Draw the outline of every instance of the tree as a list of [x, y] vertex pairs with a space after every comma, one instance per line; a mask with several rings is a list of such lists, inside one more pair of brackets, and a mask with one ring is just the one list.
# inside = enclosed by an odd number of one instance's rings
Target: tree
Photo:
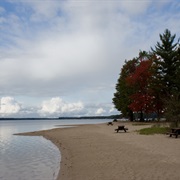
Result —
[[175, 74], [178, 63], [178, 58], [177, 60], [178, 53], [177, 49], [178, 45], [178, 42], [174, 43], [176, 35], [171, 35], [171, 33], [167, 28], [162, 36], [160, 33], [160, 38], [161, 42], [157, 42], [157, 43], [154, 49], [152, 48], [151, 47], [152, 52], [158, 56], [159, 57], [156, 62], [157, 69], [157, 73], [159, 76], [160, 80], [163, 85], [164, 89], [164, 96], [170, 96], [171, 93], [174, 88], [176, 88], [176, 84], [174, 81], [175, 77], [176, 79], [176, 74]]
[[133, 118], [133, 112], [138, 111], [141, 113], [141, 120], [143, 120], [143, 113], [155, 112], [158, 116], [164, 112], [169, 112], [168, 114], [172, 116], [172, 119], [177, 119], [174, 114], [172, 109], [174, 105], [179, 108], [180, 96], [180, 51], [179, 40], [175, 42], [176, 35], [171, 35], [171, 33], [167, 28], [162, 35], [160, 33], [160, 42], [157, 42], [155, 49], [151, 48], [152, 52], [150, 53], [143, 51], [139, 52], [139, 57], [129, 61], [125, 61], [125, 64], [121, 70], [120, 76], [116, 85], [116, 91], [114, 94], [113, 102], [115, 106], [115, 108], [122, 112], [123, 116], [129, 114], [131, 121]]
[[158, 57], [155, 55], [153, 55], [152, 58], [153, 59], [152, 61], [151, 70], [150, 68], [151, 72], [151, 80], [149, 84], [149, 88], [154, 98], [153, 99], [154, 112], [156, 113], [158, 120], [160, 120], [160, 118], [164, 111], [164, 103], [162, 98], [163, 97], [161, 96], [165, 94], [164, 87], [164, 83], [162, 82], [161, 73], [159, 73], [158, 68], [158, 64], [156, 62], [158, 61]]
[[178, 127], [180, 124], [180, 92], [176, 92], [178, 93], [171, 95], [171, 97], [167, 100], [165, 100], [166, 108], [165, 114], [166, 118], [173, 122], [173, 126]]
[[158, 93], [159, 96], [164, 107], [165, 115], [167, 119], [173, 121], [178, 122], [177, 117], [179, 116], [177, 112], [178, 107], [179, 109], [180, 93], [179, 95], [180, 89], [180, 53], [179, 40], [175, 41], [176, 35], [171, 35], [171, 33], [167, 28], [162, 35], [160, 33], [160, 39], [161, 41], [156, 43], [155, 49], [151, 48], [154, 54], [158, 57], [154, 65], [154, 70], [156, 71], [156, 75], [154, 79], [154, 87], [159, 87], [157, 90], [161, 93]]
[[129, 107], [130, 102], [131, 104], [131, 99], [129, 97], [133, 92], [133, 88], [129, 87], [126, 82], [126, 79], [129, 75], [130, 74], [135, 71], [136, 64], [138, 63], [137, 59], [135, 57], [133, 60], [125, 61], [125, 63], [121, 70], [121, 72], [116, 85], [116, 93], [115, 91], [113, 99], [113, 104], [114, 104], [116, 109], [120, 111], [125, 116], [129, 116], [129, 117], [132, 122], [133, 118], [133, 113], [131, 109]]
[[174, 77], [175, 77], [173, 80], [173, 82], [175, 85], [174, 91], [179, 92], [180, 92], [180, 44], [178, 44], [177, 47], [176, 52], [177, 52], [176, 56], [177, 55], [175, 58], [176, 60], [176, 68], [174, 73]]
[[154, 104], [154, 97], [152, 92], [150, 88], [150, 86], [152, 75], [151, 67], [153, 62], [151, 58], [145, 54], [140, 52], [140, 58], [139, 56], [140, 62], [137, 66], [134, 72], [129, 75], [126, 79], [127, 83], [131, 88], [134, 87], [135, 89], [134, 93], [130, 95], [131, 103], [130, 102], [129, 107], [133, 112], [137, 112], [140, 113], [140, 121], [143, 121], [143, 114], [145, 113], [147, 114], [151, 112], [154, 112], [156, 107]]
[[173, 122], [173, 126], [174, 126], [178, 127], [180, 124], [180, 46], [178, 46], [177, 51], [177, 56], [175, 57], [177, 60], [177, 66], [175, 72], [174, 71], [175, 77], [173, 82], [175, 85], [175, 87], [172, 92], [170, 97], [166, 100], [165, 98], [164, 102], [165, 100], [166, 109], [165, 114], [166, 118]]

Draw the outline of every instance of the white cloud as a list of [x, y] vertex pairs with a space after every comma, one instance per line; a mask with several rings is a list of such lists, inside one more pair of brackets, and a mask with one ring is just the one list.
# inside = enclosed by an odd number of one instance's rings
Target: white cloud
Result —
[[103, 108], [99, 108], [98, 110], [97, 108], [96, 115], [101, 115], [106, 112]]
[[116, 112], [117, 114], [117, 110], [113, 107], [111, 107], [109, 111], [109, 113], [113, 113]]
[[34, 10], [32, 11], [34, 12], [29, 14], [30, 18], [31, 21], [40, 22], [44, 20], [45, 21], [49, 20], [55, 17], [62, 8], [63, 4], [62, 1], [47, 0], [45, 1], [29, 1], [19, 0], [17, 1], [24, 5], [24, 10], [21, 6], [21, 11], [26, 11], [30, 9]]
[[[72, 114], [80, 111], [76, 110], [69, 111], [76, 107], [82, 107], [78, 103], [80, 98], [84, 107], [88, 107], [88, 103], [99, 104], [106, 102], [107, 104], [111, 104], [116, 82], [125, 59], [130, 59], [138, 55], [139, 50], [148, 50], [157, 42], [159, 33], [163, 32], [165, 28], [169, 28], [174, 33], [179, 33], [180, 25], [179, 21], [180, 17], [179, 11], [173, 9], [178, 9], [178, 1], [173, 1], [165, 0], [157, 2], [150, 0], [143, 1], [139, 0], [121, 1], [93, 1], [89, 0], [83, 1], [76, 1], [72, 0], [64, 1], [34, 1], [16, 0], [8, 1], [13, 6], [8, 9], [7, 6], [0, 7], [0, 77], [1, 96], [11, 95], [15, 97], [19, 96], [36, 98], [39, 102], [45, 99], [62, 96], [65, 100], [67, 97], [70, 102], [77, 102], [74, 104], [65, 102], [61, 99], [49, 100], [42, 105], [41, 110], [41, 114], [69, 113]], [[109, 107], [100, 105], [90, 109], [81, 108], [80, 112], [86, 114], [95, 114], [97, 109], [101, 107], [105, 110], [104, 114], [115, 113]], [[28, 112], [30, 115], [35, 109], [28, 111], [25, 107], [24, 112], [21, 108], [21, 113]], [[168, 1], [171, 6], [167, 11], [166, 7]]]
[[80, 101], [76, 102], [68, 102], [64, 100], [59, 97], [56, 97], [46, 100], [45, 99], [39, 107], [35, 105], [33, 106], [28, 106], [27, 104], [21, 103], [13, 98], [14, 97], [2, 97], [0, 100], [0, 116], [3, 117], [8, 117], [21, 118], [26, 117], [24, 118], [37, 117], [51, 117], [56, 118], [62, 116], [87, 116], [104, 115], [108, 115], [117, 114], [117, 110], [113, 109], [111, 104], [105, 104], [107, 103], [101, 104], [93, 103], [85, 104]]
[[0, 14], [2, 14], [6, 11], [5, 10], [4, 8], [0, 6]]
[[0, 114], [3, 116], [7, 116], [12, 114], [16, 114], [20, 111], [21, 107], [21, 106], [14, 98], [10, 97], [2, 97], [0, 100]]
[[39, 111], [40, 115], [44, 116], [45, 115], [57, 115], [55, 116], [60, 115], [58, 116], [63, 115], [67, 115], [69, 113], [70, 115], [75, 113], [77, 114], [81, 111], [82, 111], [84, 107], [82, 102], [68, 103], [64, 101], [60, 98], [58, 97], [54, 97], [56, 98], [51, 98], [50, 100], [44, 101], [43, 102], [40, 110]]
[[152, 0], [140, 1], [134, 0], [130, 0], [132, 1], [120, 1], [121, 3], [121, 7], [125, 12], [129, 14], [136, 15], [140, 14], [146, 11], [149, 6], [152, 2]]

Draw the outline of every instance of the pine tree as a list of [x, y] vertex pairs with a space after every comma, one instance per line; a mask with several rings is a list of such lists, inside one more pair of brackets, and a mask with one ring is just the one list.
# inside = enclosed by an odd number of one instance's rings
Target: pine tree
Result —
[[162, 36], [160, 33], [160, 38], [161, 42], [157, 42], [155, 49], [151, 48], [153, 52], [154, 53], [158, 56], [158, 60], [156, 62], [157, 68], [157, 72], [155, 73], [159, 74], [159, 76], [160, 80], [163, 85], [164, 89], [164, 92], [165, 96], [169, 96], [172, 92], [173, 89], [176, 88], [176, 84], [174, 81], [175, 77], [176, 79], [176, 75], [175, 73], [177, 69], [178, 62], [177, 55], [178, 52], [177, 51], [178, 42], [176, 43], [174, 42], [175, 40], [176, 35], [171, 35], [171, 33], [167, 28]]
[[156, 76], [154, 79], [154, 88], [158, 83], [161, 88], [161, 97], [162, 101], [164, 104], [165, 115], [166, 119], [175, 122], [176, 126], [178, 126], [180, 115], [179, 111], [180, 103], [180, 54], [179, 39], [176, 43], [175, 41], [176, 35], [171, 35], [171, 33], [167, 28], [162, 36], [160, 33], [160, 38], [161, 42], [157, 42], [157, 44], [154, 49], [151, 48], [153, 52], [154, 53], [158, 56], [157, 61], [155, 61]]

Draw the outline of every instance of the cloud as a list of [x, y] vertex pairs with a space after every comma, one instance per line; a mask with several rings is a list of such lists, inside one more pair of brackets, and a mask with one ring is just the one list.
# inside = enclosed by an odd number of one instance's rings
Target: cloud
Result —
[[69, 116], [87, 116], [106, 115], [112, 115], [113, 113], [115, 114], [119, 113], [114, 109], [113, 109], [111, 104], [106, 104], [88, 103], [85, 104], [80, 101], [76, 102], [68, 102], [63, 100], [59, 97], [55, 97], [48, 100], [42, 102], [40, 109], [38, 111], [39, 115], [42, 116], [52, 117]]
[[14, 98], [10, 97], [2, 97], [0, 100], [0, 114], [3, 116], [7, 116], [12, 114], [16, 114], [20, 111], [21, 107], [21, 106]]
[[6, 11], [5, 10], [4, 8], [0, 6], [0, 14], [2, 14]]
[[98, 110], [97, 108], [96, 115], [100, 115], [106, 112], [105, 111], [103, 108], [99, 108]]
[[24, 118], [47, 117], [52, 118], [71, 116], [71, 117], [84, 116], [108, 115], [117, 114], [117, 110], [114, 109], [110, 103], [98, 104], [100, 103], [87, 103], [85, 104], [80, 101], [74, 102], [68, 102], [59, 97], [54, 97], [47, 100], [42, 101], [42, 102], [40, 106], [34, 105], [35, 106], [30, 106], [19, 101], [12, 97], [2, 97], [0, 100], [0, 113], [1, 117], [6, 117], [21, 118], [26, 117]]
[[59, 115], [59, 116], [61, 115], [74, 114], [74, 113], [78, 115], [78, 113], [82, 111], [84, 107], [82, 103], [83, 102], [68, 103], [64, 101], [60, 98], [58, 97], [54, 97], [56, 98], [51, 98], [50, 100], [44, 101], [42, 103], [41, 110], [40, 108], [39, 112], [41, 116], [52, 115], [57, 115], [55, 116]]
[[117, 114], [117, 110], [113, 107], [111, 107], [109, 111], [109, 113], [115, 113], [116, 112]]
[[38, 110], [39, 110], [38, 106], [30, 106], [21, 102], [13, 97], [7, 96], [5, 97], [1, 97], [0, 100], [0, 117], [13, 118], [26, 118], [39, 117]]
[[29, 15], [30, 20], [35, 22], [40, 23], [43, 21], [46, 21], [52, 19], [58, 15], [60, 13], [63, 6], [63, 2], [61, 1], [57, 1], [47, 0], [43, 2], [41, 1], [30, 1], [18, 0], [18, 2], [21, 2], [21, 9], [17, 9], [23, 11], [27, 11], [29, 12], [28, 16]]
[[146, 11], [152, 2], [151, 0], [141, 1], [131, 0], [133, 1], [120, 1], [121, 5], [121, 8], [127, 13], [132, 15], [136, 15], [146, 12]]
[[[28, 110], [28, 105], [19, 111], [19, 113], [33, 115], [36, 109], [38, 113], [55, 115], [59, 113], [80, 114], [95, 114], [97, 110], [101, 107], [105, 110], [103, 114], [113, 113], [113, 110], [109, 111], [115, 89], [115, 84], [118, 78], [120, 70], [125, 61], [137, 56], [140, 50], [148, 50], [157, 42], [159, 34], [163, 32], [166, 28], [172, 29], [175, 33], [179, 33], [180, 25], [179, 21], [180, 15], [178, 8], [179, 1], [170, 1], [168, 0], [157, 2], [151, 0], [143, 1], [138, 1], [134, 0], [130, 1], [93, 1], [89, 0], [83, 1], [76, 1], [72, 0], [64, 1], [35, 1], [16, 0], [12, 1], [7, 1], [0, 4], [0, 78], [1, 96], [10, 96], [14, 97], [21, 96], [33, 99], [37, 99], [38, 104], [44, 99], [49, 99], [48, 102], [44, 103], [39, 112], [37, 108]], [[68, 109], [72, 109], [67, 105], [74, 104], [69, 102], [76, 102], [74, 106], [81, 102], [84, 108], [80, 110], [68, 111]], [[52, 101], [51, 97], [61, 97], [64, 99], [56, 99]], [[88, 108], [90, 103], [94, 104], [94, 108]], [[107, 106], [100, 105], [107, 102]], [[48, 104], [54, 104], [50, 108]], [[64, 113], [61, 107], [65, 108]], [[68, 98], [68, 102], [64, 101]], [[8, 3], [3, 6], [3, 3]]]

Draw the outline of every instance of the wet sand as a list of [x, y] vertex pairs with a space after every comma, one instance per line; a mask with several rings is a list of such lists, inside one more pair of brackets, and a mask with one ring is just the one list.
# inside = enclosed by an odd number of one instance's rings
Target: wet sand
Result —
[[[84, 125], [79, 125], [75, 127], [63, 128], [59, 128], [50, 130], [27, 133], [25, 135], [42, 136], [50, 140], [60, 149], [62, 156], [60, 167], [60, 171], [57, 180], [171, 180], [169, 179], [180, 180], [180, 138], [176, 138], [165, 135], [139, 135], [136, 130], [149, 126], [133, 126], [132, 123], [115, 122], [113, 126], [107, 126], [106, 124]], [[114, 130], [119, 125], [124, 125], [129, 129], [127, 133], [123, 132], [116, 133]]]

